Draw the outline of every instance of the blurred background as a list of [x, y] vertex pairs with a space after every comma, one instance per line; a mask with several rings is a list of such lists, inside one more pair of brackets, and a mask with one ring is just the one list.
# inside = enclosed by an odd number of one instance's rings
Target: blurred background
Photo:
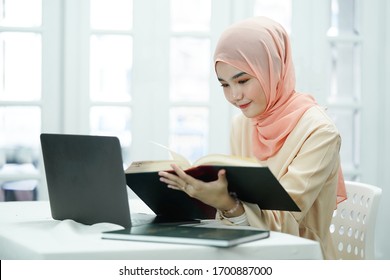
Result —
[[212, 60], [213, 50], [220, 34], [228, 25], [241, 19], [257, 15], [267, 16], [281, 23], [291, 36], [298, 91], [311, 93], [326, 108], [338, 126], [343, 140], [341, 152], [342, 164], [346, 179], [377, 185], [383, 189], [377, 224], [377, 258], [390, 259], [390, 244], [386, 241], [390, 230], [390, 220], [386, 215], [390, 210], [390, 171], [390, 120], [389, 114], [390, 102], [390, 2], [384, 0], [106, 0], [1, 0], [0, 5], [0, 201], [29, 200], [48, 200], [39, 139], [41, 132], [105, 135], [118, 135], [122, 146], [124, 167], [136, 160], [167, 159], [167, 152], [149, 142], [154, 141], [167, 146], [193, 160], [208, 153], [229, 153], [229, 127], [232, 116], [237, 113], [224, 99], [222, 91], [215, 77]]

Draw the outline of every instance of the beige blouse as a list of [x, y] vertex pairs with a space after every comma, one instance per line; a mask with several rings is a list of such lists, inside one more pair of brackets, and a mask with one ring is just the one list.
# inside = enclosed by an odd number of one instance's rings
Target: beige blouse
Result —
[[[339, 133], [332, 121], [318, 105], [307, 110], [286, 140], [280, 151], [274, 156], [265, 161], [260, 161], [261, 164], [267, 165], [275, 176], [297, 204], [302, 212], [296, 212], [261, 210], [257, 205], [243, 202], [249, 224], [253, 226], [291, 234], [318, 241], [321, 247], [325, 259], [335, 259], [335, 251], [329, 230], [333, 211], [336, 207], [336, 193], [338, 178], [338, 170], [340, 165], [339, 152], [341, 141]], [[252, 121], [241, 114], [234, 119], [231, 132], [231, 147], [233, 155], [249, 157], [253, 157], [251, 141], [252, 133]]]

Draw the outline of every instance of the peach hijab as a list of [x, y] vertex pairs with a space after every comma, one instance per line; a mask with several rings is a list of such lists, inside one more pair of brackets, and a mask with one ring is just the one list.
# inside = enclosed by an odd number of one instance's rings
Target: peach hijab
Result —
[[[214, 56], [215, 65], [218, 61], [227, 63], [257, 78], [261, 85], [266, 96], [267, 104], [265, 111], [260, 115], [252, 119], [255, 129], [253, 135], [253, 152], [258, 159], [265, 160], [276, 154], [280, 149], [289, 135], [305, 112], [316, 103], [312, 96], [295, 92], [295, 73], [292, 58], [290, 41], [287, 33], [281, 25], [267, 17], [255, 17], [244, 20], [232, 25], [222, 33], [217, 45]], [[341, 201], [346, 197], [343, 176], [340, 168], [337, 201]]]

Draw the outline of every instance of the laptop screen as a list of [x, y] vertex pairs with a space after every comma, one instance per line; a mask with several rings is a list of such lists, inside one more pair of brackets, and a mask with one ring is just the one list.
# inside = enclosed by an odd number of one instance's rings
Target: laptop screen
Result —
[[105, 222], [118, 224], [127, 227], [131, 225], [126, 183], [119, 139], [115, 137], [60, 134], [50, 134], [42, 133], [41, 138], [41, 143], [52, 217], [59, 220], [70, 219], [86, 224], [91, 224]]

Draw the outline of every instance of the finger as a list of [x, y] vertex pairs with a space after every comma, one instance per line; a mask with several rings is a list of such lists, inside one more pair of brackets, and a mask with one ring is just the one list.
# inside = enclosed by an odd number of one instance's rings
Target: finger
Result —
[[[159, 172], [159, 173], [161, 176], [159, 180], [167, 185], [168, 188], [176, 190], [180, 190], [184, 192], [186, 192], [186, 187], [189, 185], [177, 176], [169, 176], [170, 174], [171, 173], [163, 172]], [[162, 176], [166, 175], [171, 178], [173, 179], [169, 179], [165, 177]]]
[[218, 171], [218, 181], [219, 181], [225, 184], [227, 183], [226, 172], [226, 170], [222, 169]]
[[182, 187], [186, 185], [186, 182], [185, 182], [179, 177], [174, 174], [172, 174], [168, 172], [161, 171], [158, 173], [160, 177], [160, 181], [162, 181], [168, 184], [171, 184], [176, 185], [180, 187], [180, 186]]
[[160, 178], [160, 181], [164, 182], [165, 183], [166, 183], [168, 188], [176, 190], [185, 191], [185, 187], [184, 189], [183, 187], [179, 185], [175, 182], [168, 180], [167, 180], [164, 178]]
[[178, 180], [173, 181], [165, 178], [163, 177], [161, 177], [160, 180], [162, 182], [166, 184], [167, 184], [168, 187], [174, 189], [185, 191], [185, 188], [187, 184], [180, 179], [179, 178], [180, 182], [176, 181]]
[[196, 184], [200, 181], [185, 173], [185, 171], [175, 164], [172, 164], [171, 166], [179, 177], [185, 182], [183, 183], [185, 183], [194, 187], [198, 185]]
[[177, 181], [175, 181], [162, 177], [160, 177], [160, 181], [166, 183], [168, 185], [178, 186], [179, 184], [178, 185]]
[[159, 176], [164, 177], [170, 180], [174, 181], [178, 181], [180, 179], [176, 174], [168, 173], [170, 172], [160, 171], [158, 174]]
[[168, 183], [167, 187], [171, 189], [182, 191], [183, 191], [183, 189], [172, 185], [169, 185]]

